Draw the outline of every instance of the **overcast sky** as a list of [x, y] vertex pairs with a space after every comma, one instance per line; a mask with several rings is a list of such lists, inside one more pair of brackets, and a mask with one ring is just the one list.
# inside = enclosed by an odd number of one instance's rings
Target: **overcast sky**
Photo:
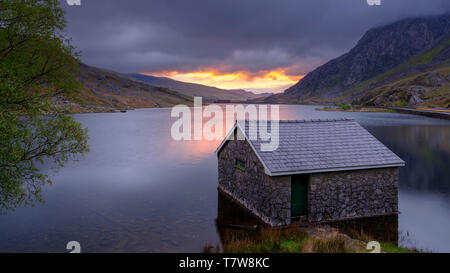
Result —
[[81, 0], [82, 6], [69, 6], [61, 0], [67, 12], [68, 28], [68, 36], [72, 38], [74, 44], [82, 53], [82, 60], [87, 64], [127, 73], [132, 72], [148, 72], [159, 74], [174, 71], [185, 73], [197, 71], [213, 71], [218, 74], [245, 71], [250, 78], [274, 70], [282, 71], [287, 75], [301, 75], [349, 50], [370, 27], [391, 22], [403, 18], [411, 16], [437, 14], [450, 11], [450, 0], [382, 0], [381, 6], [369, 6], [365, 0], [162, 0]]

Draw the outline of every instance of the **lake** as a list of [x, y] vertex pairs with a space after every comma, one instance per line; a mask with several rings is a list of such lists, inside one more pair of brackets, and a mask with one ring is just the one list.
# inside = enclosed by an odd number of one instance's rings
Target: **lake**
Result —
[[[80, 114], [75, 116], [89, 131], [91, 151], [78, 161], [70, 162], [57, 172], [44, 168], [52, 176], [53, 184], [43, 187], [45, 203], [39, 203], [32, 207], [19, 208], [0, 217], [0, 252], [68, 252], [65, 245], [70, 241], [80, 241], [82, 252], [201, 252], [205, 244], [220, 245], [220, 233], [216, 225], [218, 215], [217, 162], [214, 152], [221, 141], [172, 141], [170, 131], [173, 120], [170, 116], [170, 109], [140, 109], [123, 113]], [[400, 245], [438, 252], [450, 252], [450, 121], [412, 115], [388, 113], [353, 113], [316, 111], [314, 106], [282, 105], [280, 109], [280, 119], [354, 118], [407, 163], [400, 169], [398, 235]]]

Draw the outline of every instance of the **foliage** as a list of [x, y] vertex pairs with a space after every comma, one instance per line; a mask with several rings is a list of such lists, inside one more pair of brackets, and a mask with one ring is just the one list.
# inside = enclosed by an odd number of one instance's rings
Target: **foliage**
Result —
[[1, 0], [0, 5], [0, 168], [0, 213], [18, 206], [31, 204], [35, 201], [42, 201], [41, 189], [44, 184], [51, 182], [48, 177], [40, 171], [37, 164], [52, 162], [61, 167], [68, 160], [88, 151], [87, 131], [70, 116], [65, 115], [55, 107], [54, 100], [56, 96], [74, 97], [80, 86], [75, 75], [78, 66], [76, 58], [78, 55], [65, 37], [63, 32], [65, 27], [64, 11], [59, 7], [57, 0]]
[[[374, 239], [364, 234], [355, 234], [355, 240], [336, 231], [328, 231], [324, 233], [312, 235], [301, 228], [296, 228], [292, 227], [287, 229], [261, 229], [255, 232], [235, 233], [230, 237], [223, 240], [223, 252], [228, 253], [367, 253], [366, 244], [363, 242], [373, 241]], [[393, 253], [417, 253], [421, 251], [414, 249], [401, 248], [392, 243], [384, 242], [380, 242], [382, 252]], [[221, 252], [218, 246], [215, 251], [213, 245], [206, 245], [203, 252]]]
[[431, 63], [432, 59], [445, 49], [450, 45], [450, 39], [447, 39], [435, 47], [429, 50], [415, 58], [407, 65], [411, 65], [422, 64], [427, 64]]
[[300, 229], [291, 228], [293, 229], [275, 230], [261, 229], [255, 234], [252, 233], [239, 236], [233, 236], [223, 247], [224, 252], [253, 253], [279, 253], [277, 252], [292, 253], [301, 252], [303, 242], [308, 236], [306, 232]]
[[297, 242], [288, 240], [284, 241], [283, 240], [280, 244], [280, 250], [281, 252], [290, 253], [294, 253], [299, 251], [300, 249], [301, 251], [301, 242]]
[[399, 107], [403, 107], [408, 105], [408, 103], [406, 101], [402, 100], [394, 102], [394, 106]]
[[339, 108], [342, 110], [347, 111], [345, 110], [350, 110], [352, 108], [351, 105], [341, 104], [339, 104]]
[[298, 228], [288, 228], [290, 229], [277, 230], [261, 229], [256, 234], [244, 236], [237, 236], [232, 238], [224, 245], [223, 250], [225, 252], [250, 253], [343, 253], [354, 252], [356, 251], [347, 246], [347, 242], [343, 237], [336, 233], [333, 233], [329, 236], [325, 238], [313, 236], [310, 235], [302, 229]]
[[391, 243], [380, 242], [382, 250], [383, 251], [390, 253], [420, 253], [420, 251], [416, 249], [410, 249], [399, 247]]
[[308, 253], [350, 253], [355, 251], [347, 247], [346, 240], [341, 237], [333, 236], [329, 238], [315, 239], [317, 238], [311, 238], [305, 243], [303, 248], [303, 252]]

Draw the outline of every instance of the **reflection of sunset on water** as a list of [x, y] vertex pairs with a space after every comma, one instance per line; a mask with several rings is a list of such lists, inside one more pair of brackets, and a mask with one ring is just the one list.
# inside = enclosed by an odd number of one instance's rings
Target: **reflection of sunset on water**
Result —
[[186, 141], [178, 141], [180, 142], [173, 141], [169, 142], [166, 147], [166, 151], [167, 155], [171, 157], [173, 156], [179, 160], [200, 160], [207, 157], [211, 156], [220, 144], [222, 142], [215, 140], [211, 141], [203, 140], [188, 140]]
[[[222, 136], [220, 140], [206, 140], [207, 136], [204, 134], [208, 132], [203, 132], [202, 136], [202, 140], [188, 140], [174, 141], [170, 141], [166, 147], [167, 154], [172, 155], [176, 155], [176, 158], [180, 160], [188, 160], [186, 159], [195, 160], [200, 160], [206, 157], [211, 156], [220, 144], [225, 136], [225, 124], [222, 132], [223, 132]], [[210, 119], [203, 119], [203, 126], [208, 120]], [[194, 122], [191, 125], [192, 132], [194, 128]], [[211, 132], [209, 134], [213, 135]]]

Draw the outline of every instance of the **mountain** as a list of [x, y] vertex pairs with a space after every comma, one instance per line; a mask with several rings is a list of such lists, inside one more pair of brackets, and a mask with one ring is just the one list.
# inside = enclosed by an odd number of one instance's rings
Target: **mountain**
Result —
[[232, 89], [230, 90], [224, 90], [227, 92], [231, 92], [238, 95], [245, 97], [248, 99], [252, 99], [268, 97], [269, 96], [274, 94], [272, 93], [267, 93], [269, 92], [261, 93], [255, 93], [241, 89]]
[[[406, 105], [433, 104], [432, 101], [438, 102], [445, 105], [445, 95], [449, 99], [448, 71], [450, 56], [450, 13], [438, 16], [410, 18], [370, 29], [349, 52], [324, 64], [308, 74], [296, 84], [288, 89], [283, 93], [266, 98], [263, 102], [306, 103], [324, 104], [349, 103], [372, 105], [390, 105], [397, 104]], [[440, 83], [434, 83], [437, 78]], [[385, 93], [380, 98], [381, 93]]]
[[134, 108], [168, 107], [180, 104], [192, 105], [192, 99], [186, 96], [166, 88], [152, 86], [137, 80], [116, 72], [93, 67], [80, 63], [79, 65], [80, 69], [78, 77], [79, 81], [83, 84], [83, 88], [79, 92], [77, 98], [70, 100], [64, 97], [60, 96], [56, 98], [57, 104], [71, 107], [74, 112], [112, 112]]
[[272, 93], [256, 94], [245, 90], [239, 89], [227, 90], [209, 86], [198, 84], [179, 81], [164, 77], [159, 77], [151, 76], [140, 74], [129, 74], [127, 75], [136, 79], [154, 86], [164, 87], [175, 91], [185, 95], [189, 97], [199, 96], [203, 97], [203, 100], [207, 102], [230, 101], [234, 102], [245, 101], [249, 99], [253, 99], [270, 96]]

